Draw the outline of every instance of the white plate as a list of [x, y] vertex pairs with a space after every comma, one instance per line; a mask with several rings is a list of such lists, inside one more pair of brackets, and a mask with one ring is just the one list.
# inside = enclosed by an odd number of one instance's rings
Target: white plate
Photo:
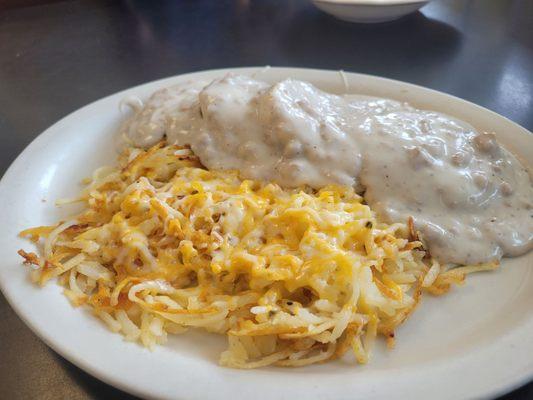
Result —
[[[121, 98], [134, 94], [143, 97], [163, 86], [193, 79], [218, 77], [229, 70], [217, 70], [178, 76], [146, 84], [111, 96], [84, 107], [54, 125], [42, 134], [18, 157], [0, 182], [1, 235], [0, 252], [0, 286], [7, 299], [18, 314], [47, 344], [67, 359], [103, 381], [140, 396], [156, 398], [205, 399], [289, 399], [304, 398], [339, 399], [372, 398], [448, 399], [491, 397], [509, 390], [533, 377], [533, 252], [520, 258], [504, 260], [499, 271], [470, 276], [465, 286], [439, 298], [426, 297], [412, 318], [397, 331], [397, 348], [391, 351], [379, 347], [370, 365], [362, 366], [346, 360], [298, 369], [271, 368], [249, 371], [227, 369], [217, 366], [217, 357], [227, 344], [222, 337], [198, 332], [173, 337], [168, 344], [151, 352], [136, 344], [125, 342], [120, 335], [111, 333], [105, 326], [86, 311], [72, 308], [55, 282], [40, 290], [30, 284], [17, 252], [19, 248], [30, 249], [32, 245], [16, 236], [24, 228], [53, 222], [73, 210], [67, 207], [59, 210], [53, 205], [55, 199], [76, 194], [79, 189], [78, 182], [96, 167], [114, 160], [113, 133], [121, 118], [118, 107]], [[416, 106], [443, 112], [468, 121], [479, 129], [495, 131], [503, 142], [531, 165], [533, 161], [533, 139], [527, 130], [492, 112], [460, 99], [417, 86], [376, 77], [346, 73], [348, 91], [409, 101]], [[245, 73], [257, 73], [261, 78], [272, 82], [288, 77], [306, 80], [330, 92], [345, 92], [339, 72], [302, 69], [276, 68], [245, 68], [237, 71]]]
[[316, 7], [325, 12], [339, 19], [350, 22], [363, 23], [376, 23], [394, 20], [414, 12], [427, 4], [431, 0], [312, 0]]

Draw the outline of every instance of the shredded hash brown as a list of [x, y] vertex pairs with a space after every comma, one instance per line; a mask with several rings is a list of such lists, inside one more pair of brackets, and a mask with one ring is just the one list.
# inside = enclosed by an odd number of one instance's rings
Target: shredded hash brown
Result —
[[18, 251], [30, 267], [33, 280], [41, 285], [56, 277], [74, 306], [86, 306], [114, 332], [120, 332], [128, 341], [139, 341], [151, 348], [166, 341], [168, 334], [183, 332], [190, 328], [201, 328], [228, 336], [229, 347], [219, 358], [222, 365], [239, 368], [254, 368], [270, 365], [301, 366], [339, 358], [351, 349], [357, 363], [366, 363], [369, 359], [375, 338], [382, 334], [391, 348], [394, 344], [395, 329], [415, 310], [423, 292], [438, 294], [446, 293], [452, 284], [461, 284], [466, 273], [497, 268], [497, 263], [449, 269], [426, 254], [412, 223], [387, 225], [377, 221], [375, 215], [353, 188], [329, 186], [317, 191], [307, 188], [285, 190], [274, 184], [242, 180], [236, 171], [207, 171], [189, 149], [161, 143], [147, 150], [129, 148], [120, 158], [118, 168], [101, 168], [95, 172], [77, 201], [84, 202], [84, 212], [54, 226], [42, 226], [20, 232], [39, 246], [39, 254]]

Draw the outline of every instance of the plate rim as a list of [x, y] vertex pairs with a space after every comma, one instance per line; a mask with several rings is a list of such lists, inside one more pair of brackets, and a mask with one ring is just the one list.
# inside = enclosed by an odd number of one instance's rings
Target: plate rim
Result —
[[426, 3], [430, 2], [432, 0], [382, 0], [377, 2], [370, 0], [313, 0], [313, 1], [325, 3], [333, 5], [344, 6], [349, 7], [366, 6], [378, 8], [379, 7], [393, 7], [408, 6], [417, 4]]
[[[3, 193], [7, 190], [6, 185], [9, 180], [16, 178], [13, 174], [16, 169], [30, 153], [41, 144], [53, 139], [55, 131], [61, 128], [64, 123], [93, 107], [98, 103], [108, 101], [113, 97], [126, 96], [128, 92], [141, 90], [153, 86], [162, 85], [173, 80], [201, 78], [204, 74], [225, 74], [230, 72], [253, 73], [260, 73], [266, 68], [261, 66], [250, 67], [227, 68], [198, 71], [166, 77], [137, 85], [106, 96], [96, 100], [70, 113], [49, 127], [33, 139], [15, 159], [4, 173], [0, 181], [0, 205], [3, 201]], [[116, 380], [100, 368], [81, 358], [69, 348], [48, 335], [36, 322], [19, 307], [9, 290], [9, 283], [3, 279], [0, 273], [0, 288], [10, 306], [27, 326], [45, 343], [61, 356], [98, 379], [117, 388], [137, 396], [154, 398], [154, 393], [130, 384], [125, 380]], [[384, 83], [399, 84], [433, 95], [444, 96], [456, 102], [466, 104], [492, 116], [506, 121], [521, 131], [531, 135], [528, 130], [507, 118], [491, 110], [450, 94], [407, 82], [377, 76], [346, 71], [345, 73], [357, 79], [368, 79]], [[533, 379], [533, 363], [530, 369], [519, 376], [507, 380], [507, 384], [492, 385], [484, 391], [472, 393], [472, 397], [493, 397], [501, 395], [514, 389]], [[327, 73], [335, 73], [339, 71], [310, 68], [270, 67], [286, 75], [297, 75], [303, 72], [320, 74]]]

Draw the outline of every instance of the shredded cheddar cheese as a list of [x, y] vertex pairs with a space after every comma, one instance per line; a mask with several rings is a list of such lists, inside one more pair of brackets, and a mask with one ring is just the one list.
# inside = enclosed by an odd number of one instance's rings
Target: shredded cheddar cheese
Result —
[[423, 289], [438, 294], [446, 292], [452, 283], [461, 283], [466, 272], [494, 268], [496, 264], [447, 270], [427, 257], [422, 244], [404, 224], [387, 225], [377, 221], [375, 215], [351, 187], [329, 186], [317, 191], [307, 188], [285, 190], [274, 184], [242, 180], [235, 171], [207, 171], [189, 149], [161, 144], [148, 150], [130, 149], [120, 158], [120, 167], [97, 170], [78, 200], [86, 205], [82, 213], [55, 226], [29, 229], [20, 233], [35, 241], [43, 240], [43, 256], [19, 251], [26, 263], [35, 265], [32, 276], [41, 285], [56, 277], [65, 288], [65, 294], [75, 306], [86, 305], [113, 331], [122, 333], [127, 340], [140, 342], [149, 347], [165, 342], [168, 333], [179, 333], [191, 328], [201, 328], [228, 336], [229, 348], [220, 357], [221, 364], [232, 367], [253, 368], [267, 365], [300, 366], [338, 358], [351, 348], [357, 361], [363, 364], [369, 360], [374, 339], [382, 333], [392, 347], [395, 329], [415, 308]]

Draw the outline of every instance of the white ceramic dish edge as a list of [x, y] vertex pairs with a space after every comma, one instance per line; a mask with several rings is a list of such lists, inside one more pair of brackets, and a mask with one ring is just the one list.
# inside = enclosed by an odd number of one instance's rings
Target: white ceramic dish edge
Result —
[[353, 23], [379, 23], [392, 21], [398, 19], [415, 12], [427, 4], [430, 0], [414, 0], [410, 1], [400, 0], [396, 1], [392, 0], [377, 1], [359, 0], [312, 0], [315, 6], [324, 12], [333, 16], [341, 20]]
[[318, 0], [320, 1], [335, 4], [342, 4], [347, 6], [352, 5], [363, 5], [374, 6], [378, 7], [382, 6], [405, 5], [407, 4], [426, 3], [432, 0]]

